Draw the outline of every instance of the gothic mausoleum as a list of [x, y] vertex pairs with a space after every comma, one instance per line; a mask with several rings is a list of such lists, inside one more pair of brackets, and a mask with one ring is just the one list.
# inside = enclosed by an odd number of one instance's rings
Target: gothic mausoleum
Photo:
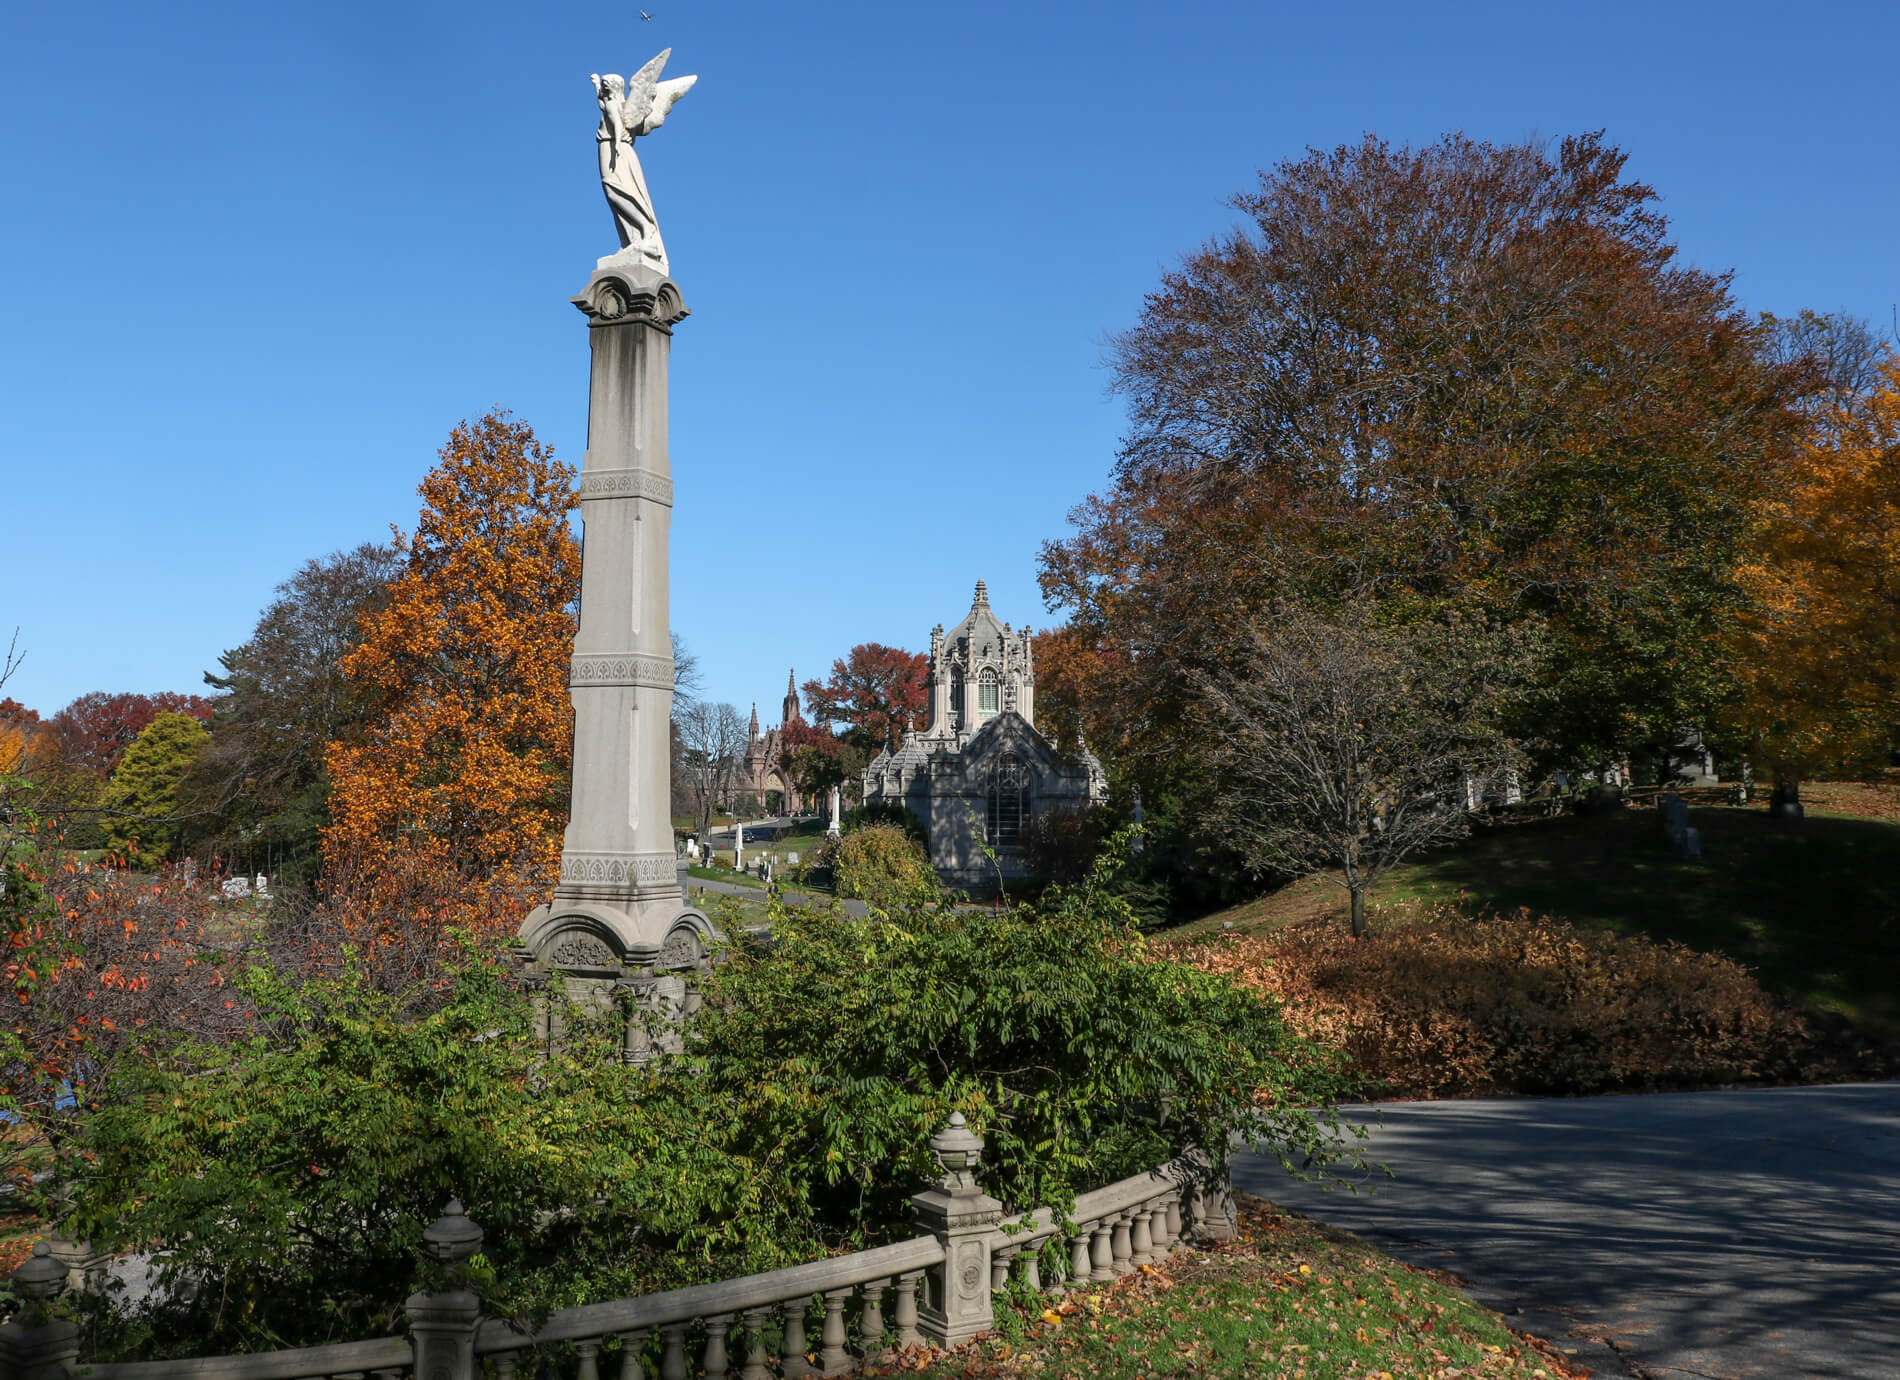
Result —
[[1033, 658], [1029, 628], [1013, 630], [993, 614], [984, 583], [979, 579], [969, 614], [946, 634], [941, 624], [932, 630], [929, 659], [929, 723], [924, 729], [907, 734], [901, 745], [881, 751], [863, 770], [863, 800], [903, 804], [923, 822], [933, 863], [947, 882], [971, 887], [997, 881], [997, 868], [983, 855], [982, 843], [995, 850], [1004, 878], [1028, 875], [1021, 840], [1030, 821], [1052, 812], [1087, 808], [1104, 800], [1107, 786], [1100, 762], [1088, 752], [1068, 757], [1035, 727]]

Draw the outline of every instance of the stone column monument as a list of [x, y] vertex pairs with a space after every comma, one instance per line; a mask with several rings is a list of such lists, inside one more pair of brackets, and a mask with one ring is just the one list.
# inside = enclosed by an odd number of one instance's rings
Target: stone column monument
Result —
[[[602, 183], [622, 244], [620, 252], [602, 259], [574, 303], [587, 316], [592, 357], [587, 447], [580, 478], [583, 543], [581, 612], [568, 682], [576, 716], [570, 817], [555, 898], [529, 914], [519, 933], [537, 969], [561, 973], [570, 987], [603, 999], [613, 986], [630, 987], [665, 1008], [686, 1002], [678, 972], [698, 965], [712, 931], [705, 915], [686, 904], [679, 885], [670, 814], [669, 723], [673, 691], [668, 589], [669, 527], [673, 492], [668, 451], [668, 363], [672, 327], [689, 314], [669, 269], [632, 141], [658, 127], [695, 78], [660, 82], [664, 52], [627, 82], [616, 76], [592, 78], [602, 114], [598, 140]], [[630, 1054], [645, 1048], [630, 1035]]]

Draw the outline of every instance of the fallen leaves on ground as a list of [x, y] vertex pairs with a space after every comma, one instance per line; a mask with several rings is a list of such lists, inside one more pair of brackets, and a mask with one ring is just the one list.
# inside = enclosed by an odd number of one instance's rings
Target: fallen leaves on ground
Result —
[[894, 1368], [936, 1380], [969, 1380], [1030, 1375], [1125, 1380], [1229, 1376], [1263, 1380], [1450, 1380], [1454, 1377], [1582, 1380], [1592, 1372], [1569, 1363], [1557, 1347], [1516, 1333], [1458, 1292], [1338, 1231], [1242, 1194], [1239, 1237], [1228, 1244], [1181, 1250], [1163, 1263], [1055, 1300], [1039, 1299], [998, 1318], [1000, 1330], [955, 1353], [909, 1353]]

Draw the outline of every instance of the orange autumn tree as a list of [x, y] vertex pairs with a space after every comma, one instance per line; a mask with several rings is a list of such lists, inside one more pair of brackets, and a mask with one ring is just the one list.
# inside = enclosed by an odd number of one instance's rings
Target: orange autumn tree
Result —
[[1779, 785], [1793, 791], [1803, 777], [1822, 772], [1856, 775], [1883, 765], [1900, 738], [1900, 357], [1888, 354], [1865, 396], [1835, 398], [1819, 409], [1808, 441], [1794, 461], [1789, 481], [1765, 508], [1764, 538], [1743, 573], [1755, 603], [1737, 638], [1746, 669], [1734, 719]]
[[414, 925], [431, 932], [448, 923], [496, 934], [513, 929], [530, 893], [551, 888], [558, 871], [572, 749], [572, 720], [565, 675], [575, 630], [581, 554], [567, 521], [576, 504], [573, 469], [556, 461], [527, 425], [497, 411], [457, 426], [419, 490], [425, 502], [414, 535], [394, 534], [404, 566], [383, 607], [363, 619], [361, 642], [341, 662], [345, 673], [371, 700], [367, 724], [355, 740], [333, 743], [327, 752], [332, 822], [323, 837], [325, 864], [351, 927], [371, 939]]

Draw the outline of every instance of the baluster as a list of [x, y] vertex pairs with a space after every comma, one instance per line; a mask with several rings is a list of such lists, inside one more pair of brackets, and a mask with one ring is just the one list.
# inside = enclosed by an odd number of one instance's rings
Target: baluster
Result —
[[1091, 1223], [1078, 1226], [1078, 1234], [1072, 1239], [1070, 1266], [1065, 1284], [1065, 1291], [1079, 1288], [1089, 1281], [1091, 1274], [1091, 1246], [1093, 1227]]
[[886, 1355], [885, 1330], [882, 1309], [882, 1294], [891, 1282], [888, 1278], [867, 1283], [861, 1287], [862, 1306], [860, 1326], [864, 1357], [868, 1361]]
[[1103, 1219], [1094, 1224], [1092, 1233], [1091, 1252], [1093, 1267], [1088, 1276], [1091, 1282], [1101, 1283], [1113, 1281], [1116, 1277], [1111, 1241], [1113, 1226], [1113, 1219]]
[[747, 1309], [743, 1316], [746, 1341], [746, 1363], [741, 1372], [740, 1380], [772, 1380], [763, 1333], [771, 1311], [766, 1308]]
[[575, 1344], [578, 1360], [577, 1380], [600, 1380], [597, 1358], [600, 1348], [600, 1339], [579, 1340]]
[[1166, 1210], [1169, 1240], [1176, 1245], [1181, 1244], [1184, 1224], [1181, 1208], [1181, 1201], [1178, 1193], [1167, 1199]]
[[780, 1369], [782, 1376], [789, 1380], [814, 1374], [814, 1369], [806, 1357], [805, 1316], [810, 1301], [808, 1296], [784, 1303], [784, 1338]]
[[1112, 1248], [1113, 1270], [1116, 1276], [1126, 1275], [1132, 1268], [1132, 1252], [1129, 1225], [1129, 1214], [1121, 1213], [1115, 1219], [1112, 1234]]
[[1136, 1267], [1152, 1265], [1154, 1261], [1153, 1244], [1149, 1227], [1149, 1214], [1144, 1205], [1133, 1213], [1130, 1236], [1130, 1265]]
[[727, 1334], [733, 1320], [733, 1314], [710, 1315], [704, 1320], [707, 1333], [704, 1356], [704, 1374], [707, 1380], [723, 1380], [729, 1374], [729, 1359], [727, 1343]]
[[644, 1380], [644, 1367], [640, 1356], [650, 1329], [638, 1328], [619, 1334], [621, 1362], [619, 1380]]
[[[517, 1365], [517, 1355], [512, 1350], [496, 1354], [493, 1359], [498, 1380], [512, 1380], [515, 1374]], [[395, 1373], [399, 1376], [400, 1372]]]
[[1004, 1290], [1008, 1286], [1011, 1264], [1021, 1247], [1010, 1246], [998, 1249], [992, 1253], [990, 1289], [994, 1292]]
[[1150, 1226], [1150, 1234], [1154, 1253], [1157, 1263], [1171, 1253], [1173, 1244], [1168, 1235], [1165, 1202], [1157, 1199], [1149, 1208]]
[[1023, 1254], [1022, 1280], [1026, 1288], [1033, 1293], [1042, 1293], [1039, 1258], [1042, 1248], [1039, 1243], [1026, 1249]]
[[684, 1339], [690, 1323], [682, 1322], [663, 1326], [660, 1330], [663, 1344], [663, 1351], [660, 1369], [661, 1380], [686, 1380], [688, 1370], [685, 1358]]
[[900, 1275], [895, 1286], [894, 1320], [897, 1330], [896, 1346], [901, 1350], [921, 1345], [923, 1339], [918, 1329], [917, 1290], [924, 1273], [920, 1271]]
[[825, 1315], [821, 1331], [820, 1371], [823, 1376], [837, 1376], [850, 1368], [852, 1358], [846, 1347], [846, 1335], [843, 1313], [845, 1306], [853, 1291], [847, 1288], [824, 1292]]

